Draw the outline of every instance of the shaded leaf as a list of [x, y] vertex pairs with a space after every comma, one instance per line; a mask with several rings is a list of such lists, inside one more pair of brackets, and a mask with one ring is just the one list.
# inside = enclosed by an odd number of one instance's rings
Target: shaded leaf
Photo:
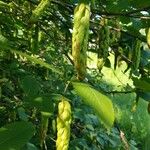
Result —
[[0, 149], [3, 150], [20, 150], [20, 148], [26, 144], [33, 135], [34, 133], [34, 127], [31, 123], [27, 122], [23, 122], [24, 121], [20, 122], [17, 122], [9, 124], [1, 128], [0, 129]]
[[17, 109], [19, 118], [23, 121], [28, 121], [28, 117], [26, 113], [24, 108], [22, 107], [20, 107]]
[[137, 9], [146, 7], [150, 6], [150, 1], [146, 0], [143, 0], [141, 3], [141, 0], [135, 0], [137, 1], [133, 0], [128, 0], [131, 5], [134, 5], [132, 6], [137, 8]]
[[109, 59], [107, 58], [104, 65], [106, 67], [111, 68], [111, 63]]
[[7, 43], [9, 43], [8, 39], [6, 39], [1, 33], [0, 36], [0, 50], [3, 49], [1, 50], [9, 49], [9, 44]]
[[21, 81], [20, 83], [22, 88], [26, 95], [30, 96], [34, 96], [38, 94], [40, 91], [40, 85], [36, 79], [32, 76], [25, 76]]
[[114, 111], [112, 103], [110, 99], [105, 95], [104, 95], [91, 87], [87, 84], [83, 83], [74, 82], [72, 83], [74, 88], [78, 95], [82, 97], [84, 102], [93, 108], [96, 113], [98, 116], [100, 120], [101, 121], [102, 121], [107, 128], [111, 127], [113, 125], [114, 121]]
[[27, 143], [23, 148], [23, 149], [20, 150], [38, 150], [36, 146], [35, 145], [31, 143]]
[[141, 90], [146, 92], [150, 92], [150, 79], [146, 78], [148, 79], [144, 78], [138, 79], [137, 78], [133, 78], [134, 86], [135, 84], [136, 88], [141, 89]]
[[145, 100], [150, 102], [150, 92], [140, 92], [138, 93], [141, 98]]
[[33, 98], [34, 97], [31, 98], [27, 97], [25, 101], [27, 103], [25, 104], [31, 107], [35, 107], [41, 111], [44, 112], [53, 113], [54, 109], [54, 107], [51, 95], [46, 96], [48, 95], [40, 95], [38, 96], [37, 96]]

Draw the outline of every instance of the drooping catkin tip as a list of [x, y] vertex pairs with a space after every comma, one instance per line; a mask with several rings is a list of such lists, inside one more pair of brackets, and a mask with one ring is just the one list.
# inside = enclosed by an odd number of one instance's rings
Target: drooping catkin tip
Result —
[[70, 137], [70, 132], [71, 116], [71, 106], [69, 102], [65, 100], [62, 100], [58, 105], [58, 109], [57, 124], [57, 133], [56, 148], [58, 150], [68, 150], [69, 143]]
[[74, 23], [72, 37], [72, 53], [74, 64], [77, 74], [77, 78], [80, 80], [84, 80], [86, 73], [86, 63], [85, 63], [87, 59], [87, 55], [86, 53], [88, 45], [89, 26], [90, 18], [90, 6], [88, 4], [84, 3], [79, 3], [75, 9], [74, 14]]

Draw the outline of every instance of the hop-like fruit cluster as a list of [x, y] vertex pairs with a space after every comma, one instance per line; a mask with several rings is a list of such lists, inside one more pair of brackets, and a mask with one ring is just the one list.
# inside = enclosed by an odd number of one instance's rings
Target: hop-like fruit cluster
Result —
[[45, 10], [49, 5], [50, 4], [50, 0], [41, 0], [38, 6], [32, 11], [32, 15], [29, 22], [36, 22], [43, 13]]
[[109, 40], [109, 33], [110, 35], [109, 29], [107, 23], [107, 19], [102, 18], [100, 21], [100, 25], [101, 25], [100, 29], [98, 33], [98, 42], [99, 40], [98, 44], [99, 48], [98, 46], [98, 51], [97, 55], [98, 53], [97, 67], [100, 71], [101, 70], [103, 66], [104, 65], [106, 60], [108, 56]]
[[141, 54], [141, 41], [137, 39], [136, 40], [134, 46], [132, 60], [133, 64], [132, 65], [132, 70], [133, 72], [137, 70], [140, 64]]
[[147, 43], [150, 48], [150, 28], [148, 28], [147, 33]]
[[[109, 24], [112, 24], [112, 28], [113, 27], [110, 32], [110, 38], [111, 36], [110, 41], [110, 45], [112, 45], [112, 46], [119, 42], [119, 40], [121, 36], [121, 28], [119, 19], [115, 18], [110, 20], [109, 19]], [[118, 30], [115, 30], [116, 29]]]
[[71, 107], [69, 102], [65, 100], [62, 100], [58, 105], [58, 110], [57, 125], [57, 134], [56, 149], [59, 150], [68, 150], [70, 137], [70, 132], [71, 116]]
[[86, 54], [88, 43], [89, 28], [90, 14], [90, 8], [88, 4], [84, 3], [80, 3], [75, 9], [74, 14], [74, 22], [72, 38], [72, 54], [75, 68], [76, 68], [77, 73], [77, 77], [79, 80], [83, 80], [85, 78], [86, 70], [86, 66], [87, 54]]
[[51, 113], [47, 112], [41, 112], [41, 122], [40, 135], [40, 145], [42, 149], [43, 145], [43, 144], [46, 138], [48, 129], [48, 121], [51, 115]]

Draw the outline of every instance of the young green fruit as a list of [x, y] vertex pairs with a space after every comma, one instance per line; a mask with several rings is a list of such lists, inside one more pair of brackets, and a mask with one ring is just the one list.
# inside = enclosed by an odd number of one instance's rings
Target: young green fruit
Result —
[[85, 78], [86, 70], [86, 66], [87, 54], [86, 54], [88, 43], [89, 28], [90, 14], [90, 8], [88, 4], [84, 3], [80, 3], [75, 9], [74, 14], [74, 22], [72, 38], [72, 54], [75, 68], [77, 72], [77, 77], [79, 80], [83, 80]]
[[68, 150], [70, 137], [70, 132], [71, 116], [71, 107], [69, 102], [63, 99], [58, 105], [58, 109], [57, 124], [57, 135], [56, 146], [56, 150]]

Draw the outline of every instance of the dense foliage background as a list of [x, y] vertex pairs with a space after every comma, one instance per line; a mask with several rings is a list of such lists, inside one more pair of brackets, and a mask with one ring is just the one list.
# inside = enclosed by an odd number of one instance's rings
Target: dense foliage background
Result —
[[[104, 125], [99, 122], [97, 117], [92, 109], [82, 101], [81, 94], [77, 94], [70, 85], [70, 81], [76, 81], [76, 72], [71, 54], [72, 48], [72, 35], [74, 12], [75, 7], [80, 2], [76, 0], [50, 0], [44, 7], [44, 9], [35, 9], [40, 5], [41, 0], [4, 0], [0, 2], [0, 128], [0, 150], [9, 150], [11, 146], [17, 150], [22, 149], [26, 150], [49, 149], [56, 149], [56, 128], [57, 106], [60, 100], [60, 95], [66, 97], [71, 104], [72, 113], [71, 134], [69, 148], [71, 150], [118, 150], [122, 149], [141, 150], [150, 150], [150, 66], [150, 0], [141, 0], [114, 0], [108, 1], [100, 0], [93, 0], [89, 1], [91, 9], [88, 50], [87, 69], [86, 78], [83, 82], [90, 85], [102, 93], [110, 98], [114, 108], [115, 116], [114, 126], [110, 129], [106, 129]], [[47, 136], [41, 136], [45, 131], [41, 130], [41, 124], [42, 122], [41, 113], [48, 112], [48, 125]], [[107, 46], [104, 64], [97, 65], [99, 58], [99, 49], [103, 45]], [[109, 30], [109, 42], [105, 45], [100, 34], [104, 26]], [[136, 44], [137, 40], [140, 44], [140, 55], [136, 50]], [[101, 21], [105, 19], [107, 23]], [[108, 108], [103, 108], [108, 112]], [[86, 89], [83, 93], [87, 93]]]

